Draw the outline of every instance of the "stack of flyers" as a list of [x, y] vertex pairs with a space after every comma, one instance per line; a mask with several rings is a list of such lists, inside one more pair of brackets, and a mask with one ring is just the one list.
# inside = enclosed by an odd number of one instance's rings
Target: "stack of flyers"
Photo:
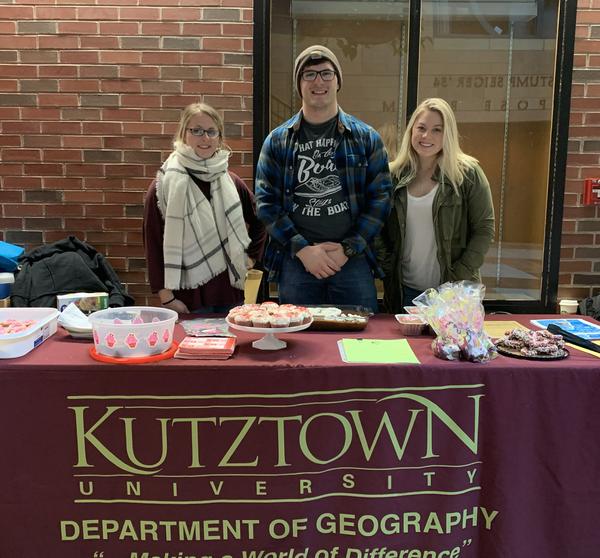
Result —
[[187, 336], [180, 344], [174, 356], [175, 358], [190, 359], [226, 359], [232, 356], [235, 349], [236, 341], [236, 337], [193, 337]]

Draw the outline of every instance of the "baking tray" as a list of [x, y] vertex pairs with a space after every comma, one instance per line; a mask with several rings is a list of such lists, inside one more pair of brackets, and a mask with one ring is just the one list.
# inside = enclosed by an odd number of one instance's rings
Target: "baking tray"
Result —
[[368, 324], [369, 318], [374, 314], [370, 310], [361, 306], [324, 304], [322, 305], [306, 305], [307, 309], [314, 308], [336, 308], [342, 311], [342, 317], [350, 314], [359, 316], [363, 319], [350, 321], [339, 321], [331, 319], [325, 319], [313, 315], [313, 322], [309, 328], [310, 330], [331, 331], [360, 331], [365, 329]]

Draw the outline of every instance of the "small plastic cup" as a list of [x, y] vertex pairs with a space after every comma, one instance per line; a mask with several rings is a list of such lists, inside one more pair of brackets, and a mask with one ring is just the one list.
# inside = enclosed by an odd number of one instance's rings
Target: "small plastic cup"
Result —
[[250, 269], [247, 273], [245, 284], [244, 293], [244, 304], [251, 304], [256, 303], [261, 282], [263, 274], [261, 270], [254, 269]]
[[571, 299], [563, 299], [559, 302], [560, 314], [576, 314], [578, 307], [578, 301]]

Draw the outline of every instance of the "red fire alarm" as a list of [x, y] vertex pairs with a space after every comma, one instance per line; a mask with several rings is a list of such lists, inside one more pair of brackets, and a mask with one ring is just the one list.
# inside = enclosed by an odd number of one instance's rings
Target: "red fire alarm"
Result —
[[600, 178], [589, 178], [584, 180], [584, 188], [583, 205], [600, 205]]

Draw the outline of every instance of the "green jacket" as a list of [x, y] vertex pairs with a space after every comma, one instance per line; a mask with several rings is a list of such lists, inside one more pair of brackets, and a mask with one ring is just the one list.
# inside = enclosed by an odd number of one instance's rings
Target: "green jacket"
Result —
[[[457, 188], [458, 195], [448, 178], [441, 181], [433, 202], [433, 220], [437, 249], [437, 253], [441, 274], [441, 282], [465, 280], [480, 282], [481, 278], [479, 271], [494, 235], [495, 228], [493, 203], [489, 184], [481, 168], [477, 165], [467, 172], [463, 181]], [[405, 233], [408, 179], [406, 175], [393, 178], [392, 209], [377, 244], [379, 262], [385, 273], [384, 282], [384, 306], [389, 313], [403, 312], [401, 265], [402, 247]]]

